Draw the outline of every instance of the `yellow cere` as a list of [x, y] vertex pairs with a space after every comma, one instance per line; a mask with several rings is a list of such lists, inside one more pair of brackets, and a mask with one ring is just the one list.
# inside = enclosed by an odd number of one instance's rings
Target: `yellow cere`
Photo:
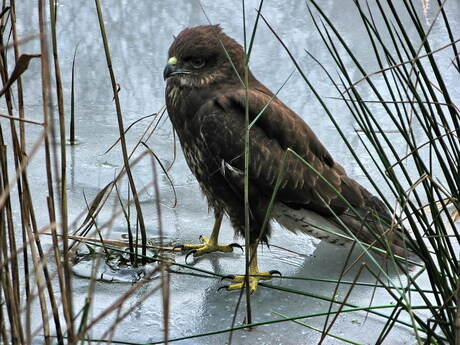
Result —
[[168, 64], [173, 65], [175, 65], [177, 63], [177, 59], [176, 57], [172, 57], [168, 59]]

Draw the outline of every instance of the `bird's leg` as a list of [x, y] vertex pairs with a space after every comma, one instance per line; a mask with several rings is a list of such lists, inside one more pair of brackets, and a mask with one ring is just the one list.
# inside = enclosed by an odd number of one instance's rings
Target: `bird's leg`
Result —
[[218, 237], [223, 217], [223, 213], [218, 213], [216, 216], [214, 225], [209, 239], [201, 234], [200, 238], [201, 244], [194, 245], [190, 244], [185, 244], [179, 247], [183, 250], [187, 250], [191, 251], [187, 255], [187, 257], [192, 254], [195, 257], [214, 252], [218, 251], [221, 252], [232, 252], [234, 247], [242, 248], [238, 243], [232, 243], [228, 245], [218, 245]]
[[[250, 288], [252, 294], [257, 288], [260, 280], [271, 280], [273, 274], [277, 274], [281, 275], [281, 273], [275, 270], [267, 272], [259, 272], [257, 257], [257, 243], [250, 245], [249, 250], [249, 261], [250, 259], [249, 268], [249, 275], [248, 279]], [[246, 283], [246, 276], [242, 275], [238, 276], [229, 276], [232, 280], [232, 284], [224, 287], [229, 291], [238, 290], [244, 288]]]

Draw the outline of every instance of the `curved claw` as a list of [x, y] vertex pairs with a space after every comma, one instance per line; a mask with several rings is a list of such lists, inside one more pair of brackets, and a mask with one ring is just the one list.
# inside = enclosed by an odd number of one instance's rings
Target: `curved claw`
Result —
[[235, 277], [235, 275], [228, 275], [223, 277], [222, 276], [221, 281], [223, 281], [224, 279], [228, 279], [233, 280]]
[[242, 250], [243, 253], [244, 251], [244, 250], [242, 246], [240, 244], [236, 243], [232, 243], [228, 245], [231, 246], [233, 248], [238, 248]]
[[197, 251], [196, 249], [194, 249], [190, 250], [186, 255], [185, 258], [185, 262], [187, 265], [187, 260], [190, 255], [194, 255]]
[[282, 276], [281, 272], [280, 272], [277, 270], [272, 270], [268, 272], [270, 273], [268, 274], [272, 275], [276, 274], [280, 276], [281, 278]]
[[228, 290], [228, 288], [231, 286], [227, 285], [222, 285], [224, 286], [221, 286], [216, 290], [219, 291], [223, 289]]
[[184, 250], [184, 245], [177, 245], [173, 247], [173, 250], [180, 249], [181, 251]]

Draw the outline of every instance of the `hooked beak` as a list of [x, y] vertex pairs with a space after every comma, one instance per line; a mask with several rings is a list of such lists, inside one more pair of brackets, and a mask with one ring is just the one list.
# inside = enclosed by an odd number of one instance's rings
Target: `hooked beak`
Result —
[[186, 74], [190, 72], [182, 69], [177, 66], [177, 58], [175, 57], [170, 57], [167, 64], [165, 67], [163, 74], [164, 79], [165, 81], [168, 77], [180, 74]]

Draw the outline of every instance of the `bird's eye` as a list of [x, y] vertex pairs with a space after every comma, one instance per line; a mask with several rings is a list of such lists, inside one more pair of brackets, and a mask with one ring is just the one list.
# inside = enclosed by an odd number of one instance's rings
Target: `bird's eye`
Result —
[[192, 65], [195, 69], [199, 69], [205, 66], [205, 60], [202, 58], [194, 58], [190, 61]]

